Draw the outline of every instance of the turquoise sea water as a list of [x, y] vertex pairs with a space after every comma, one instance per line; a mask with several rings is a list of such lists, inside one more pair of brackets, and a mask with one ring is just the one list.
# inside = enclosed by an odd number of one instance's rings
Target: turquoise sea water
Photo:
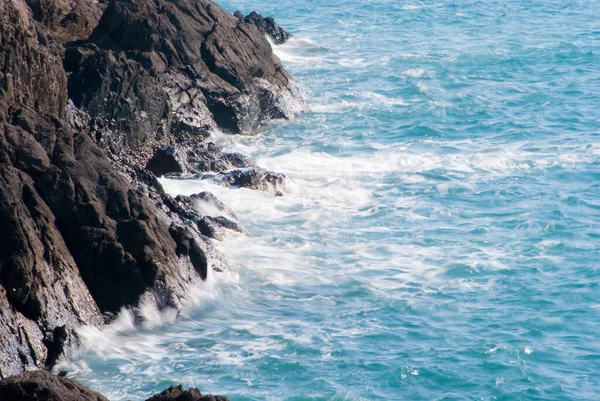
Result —
[[171, 384], [182, 383], [238, 400], [596, 400], [600, 398], [600, 1], [358, 1], [225, 0], [219, 3], [230, 11], [259, 11], [272, 17], [297, 36], [275, 50], [305, 95], [312, 112], [293, 121], [271, 124], [253, 138], [217, 138], [228, 149], [252, 154], [266, 168], [285, 173], [292, 181], [284, 197], [242, 189], [224, 189], [205, 182], [162, 181], [169, 192], [189, 194], [209, 189], [232, 207], [253, 237], [233, 236], [215, 245], [233, 262], [230, 272], [214, 273], [202, 287], [190, 289], [190, 307], [178, 321], [171, 314], [148, 315], [147, 327], [134, 329], [127, 314], [105, 330], [84, 329], [87, 350], [67, 363], [72, 376], [115, 400], [143, 399]]

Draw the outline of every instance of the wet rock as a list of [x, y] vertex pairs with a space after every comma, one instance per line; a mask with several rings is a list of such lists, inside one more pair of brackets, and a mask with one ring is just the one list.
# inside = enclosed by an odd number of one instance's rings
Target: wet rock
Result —
[[[224, 171], [215, 174], [211, 173], [202, 173], [191, 176], [196, 179], [206, 179], [211, 180], [223, 186], [232, 187], [246, 188], [267, 191], [272, 193], [277, 196], [281, 196], [286, 192], [287, 182], [287, 177], [283, 174], [269, 171], [259, 167], [251, 167], [243, 169], [236, 169]], [[175, 178], [177, 176], [171, 176]]]
[[[205, 191], [197, 194], [193, 194], [186, 198], [190, 200], [190, 207], [192, 207], [199, 211], [202, 215], [217, 216], [227, 216], [233, 219], [237, 220], [237, 217], [234, 211], [227, 205], [221, 201], [211, 193]], [[192, 201], [195, 205], [191, 206]]]
[[[65, 65], [71, 73], [69, 80], [69, 96], [77, 107], [83, 108], [94, 118], [96, 126], [102, 133], [103, 145], [115, 153], [121, 153], [128, 149], [137, 150], [141, 147], [154, 147], [159, 143], [186, 144], [195, 143], [206, 138], [209, 133], [219, 130], [231, 133], [246, 133], [272, 118], [290, 118], [306, 108], [292, 80], [272, 51], [270, 45], [256, 26], [239, 20], [210, 1], [182, 0], [175, 2], [164, 0], [133, 0], [129, 1], [111, 1], [88, 41], [69, 47], [66, 52]], [[114, 138], [108, 132], [118, 133]]]
[[[206, 276], [207, 267], [199, 237], [186, 255], [177, 255], [178, 242], [169, 234], [169, 226], [173, 221], [140, 190], [131, 184], [84, 129], [74, 129], [75, 123], [85, 125], [85, 118], [67, 119], [67, 78], [61, 66], [60, 50], [51, 33], [31, 17], [29, 6], [22, 0], [0, 0], [0, 25], [2, 85], [6, 90], [0, 100], [0, 253], [0, 378], [32, 368], [52, 365], [66, 349], [76, 342], [73, 329], [80, 324], [101, 325], [103, 312], [114, 312], [137, 303], [141, 296], [150, 293], [160, 294], [160, 305], [177, 307], [185, 295], [185, 285]], [[150, 181], [140, 170], [136, 177]], [[177, 224], [184, 224], [180, 217]]]
[[[22, 372], [19, 376], [11, 376], [0, 381], [0, 400], [13, 401], [108, 401], [105, 397], [75, 381], [60, 375], [56, 375], [44, 370]], [[196, 388], [186, 389], [181, 385], [171, 387], [151, 397], [146, 401], [229, 401], [225, 396], [204, 395]]]
[[[272, 17], [265, 17], [254, 11], [244, 17], [245, 24], [252, 24], [256, 26], [263, 34], [268, 35], [272, 39], [275, 44], [282, 44], [286, 42], [292, 35], [285, 31], [282, 27], [278, 25]], [[237, 16], [241, 18], [241, 13]]]
[[224, 153], [211, 142], [191, 146], [180, 147], [168, 146], [163, 146], [158, 148], [146, 165], [146, 168], [157, 176], [161, 176], [170, 173], [195, 174], [201, 172], [219, 172], [236, 168], [255, 167], [255, 161], [249, 157], [239, 153]]
[[145, 401], [229, 401], [228, 398], [222, 396], [206, 395], [203, 396], [200, 391], [196, 388], [192, 388], [185, 390], [183, 386], [179, 385], [168, 388], [168, 389], [160, 393], [155, 395], [147, 400]]
[[[221, 202], [213, 195], [207, 192], [202, 192], [204, 193], [187, 196], [180, 195], [174, 198], [169, 197], [165, 197], [165, 203], [170, 209], [173, 212], [180, 216], [184, 216], [187, 220], [194, 223], [200, 233], [208, 238], [221, 239], [225, 236], [227, 230], [232, 230], [246, 235], [250, 235], [245, 228], [232, 219], [236, 219], [235, 215], [231, 209]], [[189, 235], [180, 230], [176, 231], [172, 229], [172, 235], [175, 237], [185, 238]], [[188, 247], [184, 245], [182, 249], [183, 254]]]
[[155, 176], [160, 177], [168, 173], [182, 173], [187, 170], [185, 167], [185, 163], [184, 156], [181, 155], [177, 148], [170, 146], [164, 146], [157, 149], [152, 157], [146, 165], [146, 169], [152, 172]]
[[0, 381], [0, 400], [13, 401], [108, 401], [105, 397], [70, 379], [55, 375], [47, 371], [38, 370], [25, 372], [17, 376], [13, 376]]

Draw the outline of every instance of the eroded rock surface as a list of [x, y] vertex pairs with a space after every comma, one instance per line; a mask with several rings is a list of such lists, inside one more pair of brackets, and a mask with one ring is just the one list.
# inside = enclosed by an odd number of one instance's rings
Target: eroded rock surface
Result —
[[50, 34], [42, 35], [44, 27], [32, 18], [28, 5], [23, 0], [0, 0], [0, 36], [3, 41], [0, 82], [5, 94], [0, 100], [0, 235], [0, 345], [3, 356], [0, 360], [0, 377], [18, 373], [24, 369], [52, 364], [66, 346], [73, 341], [73, 327], [82, 324], [101, 324], [101, 312], [117, 312], [121, 307], [136, 304], [142, 295], [155, 298], [160, 305], [177, 307], [188, 283], [207, 275], [206, 245], [194, 231], [187, 233], [186, 243], [195, 250], [194, 255], [178, 252], [181, 245], [171, 234], [170, 225], [177, 224], [121, 175], [86, 131], [76, 131], [66, 120], [66, 75], [61, 67], [60, 49]]
[[25, 372], [17, 376], [13, 376], [0, 381], [0, 400], [13, 401], [108, 401], [105, 397], [91, 390], [77, 382], [65, 377], [60, 377], [49, 372], [41, 370]]
[[[252, 24], [256, 26], [262, 33], [269, 36], [275, 44], [282, 44], [286, 42], [292, 35], [286, 31], [278, 24], [275, 21], [272, 17], [265, 17], [254, 11], [242, 18], [246, 24]], [[239, 11], [234, 14], [239, 18], [243, 17]]]
[[198, 142], [217, 130], [233, 133], [247, 133], [272, 118], [289, 118], [306, 108], [291, 78], [285, 70], [260, 31], [254, 24], [246, 24], [208, 0], [151, 1], [143, 0], [110, 2], [88, 42], [67, 48], [65, 56], [65, 68], [72, 73], [69, 79], [69, 96], [77, 107], [81, 107], [94, 117], [98, 138], [116, 154], [127, 148], [153, 147], [161, 143], [181, 144]]
[[[66, 349], [77, 343], [76, 325], [102, 325], [103, 319], [146, 298], [160, 307], [179, 307], [189, 284], [207, 278], [209, 269], [221, 270], [224, 264], [206, 237], [221, 238], [224, 229], [245, 232], [232, 215], [204, 213], [193, 207], [194, 197], [174, 199], [165, 193], [155, 175], [181, 165], [181, 173], [199, 173], [224, 184], [262, 189], [283, 185], [283, 177], [256, 167], [251, 159], [239, 154], [227, 154], [202, 141], [212, 132], [246, 133], [272, 118], [289, 118], [306, 107], [292, 81], [257, 26], [240, 20], [208, 0], [0, 0], [0, 209], [0, 378], [36, 367], [50, 367]], [[172, 145], [175, 164], [144, 167], [156, 146]]]
[[167, 389], [160, 393], [155, 395], [147, 400], [145, 401], [229, 401], [228, 398], [222, 396], [208, 395], [202, 395], [200, 391], [196, 388], [192, 388], [185, 390], [183, 386], [179, 385], [180, 386], [174, 386]]
[[[0, 381], [0, 400], [5, 401], [108, 401], [105, 397], [75, 381], [68, 378], [55, 375], [47, 371], [38, 370], [25, 372], [19, 375], [6, 378]], [[196, 388], [185, 389], [181, 384], [169, 388], [160, 393], [153, 396], [145, 401], [230, 401], [225, 397], [216, 395], [204, 395]]]

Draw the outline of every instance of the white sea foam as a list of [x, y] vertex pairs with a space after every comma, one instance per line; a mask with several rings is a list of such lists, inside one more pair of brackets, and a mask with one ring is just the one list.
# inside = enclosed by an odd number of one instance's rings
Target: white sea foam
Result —
[[414, 69], [409, 69], [402, 72], [402, 75], [407, 76], [413, 78], [420, 78], [425, 74], [425, 70], [421, 68], [412, 68]]

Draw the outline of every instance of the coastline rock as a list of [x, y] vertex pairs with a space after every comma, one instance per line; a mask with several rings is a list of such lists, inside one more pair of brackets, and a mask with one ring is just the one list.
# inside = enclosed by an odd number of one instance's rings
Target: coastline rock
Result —
[[5, 96], [0, 99], [0, 227], [0, 307], [0, 377], [4, 377], [30, 368], [51, 365], [66, 348], [76, 343], [74, 328], [80, 324], [101, 325], [103, 312], [117, 312], [121, 307], [135, 305], [142, 296], [153, 298], [158, 305], [178, 307], [188, 284], [205, 277], [208, 266], [204, 254], [206, 248], [198, 234], [192, 232], [188, 241], [195, 251], [184, 256], [176, 251], [180, 245], [170, 234], [169, 227], [173, 221], [121, 175], [85, 131], [75, 131], [66, 120], [66, 76], [61, 67], [60, 52], [50, 33], [40, 35], [44, 28], [32, 19], [28, 5], [22, 0], [0, 0], [0, 36], [3, 51], [0, 63], [3, 72], [0, 81]]
[[191, 388], [186, 391], [182, 385], [173, 386], [154, 396], [145, 401], [229, 401], [228, 398], [222, 396], [208, 395], [203, 396], [200, 391], [196, 388]]
[[[66, 350], [77, 345], [77, 325], [102, 325], [104, 316], [114, 315], [123, 307], [134, 307], [141, 299], [150, 300], [160, 307], [180, 307], [189, 285], [207, 277], [209, 269], [220, 270], [224, 264], [205, 236], [220, 237], [226, 228], [244, 232], [231, 215], [203, 215], [166, 194], [151, 170], [144, 168], [154, 148], [164, 145], [175, 145], [171, 162], [181, 166], [181, 172], [201, 172], [226, 185], [274, 190], [285, 183], [284, 177], [256, 167], [250, 157], [225, 153], [202, 143], [211, 132], [247, 133], [272, 118], [289, 118], [306, 109], [296, 87], [258, 28], [234, 17], [208, 0], [117, 0], [103, 1], [73, 0], [0, 0], [0, 127], [0, 258], [0, 373], [1, 378], [33, 368], [51, 367]], [[157, 163], [164, 170], [173, 169], [172, 165]]]
[[[285, 31], [282, 27], [278, 25], [272, 17], [264, 17], [257, 12], [253, 11], [245, 17], [243, 19], [246, 24], [252, 24], [256, 26], [263, 34], [268, 35], [272, 39], [273, 43], [279, 45], [285, 43], [292, 35]], [[239, 18], [243, 15], [237, 11], [235, 15]]]
[[[11, 376], [0, 381], [0, 400], [13, 401], [109, 401], [105, 397], [75, 381], [68, 378], [59, 376], [43, 370], [24, 372], [17, 376]], [[169, 388], [160, 393], [153, 396], [145, 401], [230, 401], [226, 397], [215, 395], [204, 395], [196, 388], [185, 389], [181, 384]]]
[[69, 96], [77, 107], [83, 108], [93, 117], [99, 142], [113, 153], [120, 154], [126, 149], [137, 150], [167, 143], [192, 144], [205, 139], [210, 133], [220, 130], [230, 133], [247, 133], [270, 119], [290, 118], [306, 109], [305, 105], [292, 80], [257, 27], [239, 20], [210, 1], [204, 0], [155, 1], [141, 0], [122, 1], [112, 0], [108, 6], [89, 40], [67, 48], [65, 55], [65, 67], [71, 74], [69, 78]]
[[200, 172], [219, 172], [236, 168], [256, 167], [254, 159], [239, 153], [227, 153], [223, 152], [211, 142], [190, 146], [177, 147], [168, 145], [157, 148], [152, 156], [146, 165], [146, 169], [150, 171], [159, 177], [169, 173], [192, 174], [196, 174]]
[[[231, 230], [236, 231], [245, 235], [249, 235], [248, 231], [235, 221], [236, 217], [234, 213], [228, 207], [218, 200], [211, 193], [203, 192], [204, 193], [187, 196], [180, 195], [174, 198], [170, 197], [165, 197], [165, 203], [170, 210], [177, 215], [185, 217], [188, 221], [193, 222], [200, 233], [207, 237], [221, 240], [225, 236], [226, 230]], [[171, 235], [175, 237], [185, 239], [189, 234], [179, 228], [171, 228]]]
[[[269, 171], [259, 167], [249, 167], [247, 168], [235, 169], [223, 171], [216, 173], [209, 172], [205, 173], [199, 173], [187, 178], [210, 180], [221, 185], [228, 187], [245, 188], [266, 191], [278, 196], [282, 196], [286, 192], [287, 182], [287, 177], [283, 174]], [[169, 178], [178, 178], [177, 175], [170, 175]]]
[[9, 377], [0, 381], [0, 400], [13, 401], [108, 401], [105, 397], [91, 390], [77, 382], [65, 377], [60, 377], [44, 370], [39, 370], [35, 371], [28, 371], [16, 376]]
[[66, 42], [87, 39], [98, 22], [105, 7], [105, 0], [94, 1], [86, 0], [25, 0], [32, 11], [33, 19], [43, 24], [53, 35], [57, 39], [62, 42]]

